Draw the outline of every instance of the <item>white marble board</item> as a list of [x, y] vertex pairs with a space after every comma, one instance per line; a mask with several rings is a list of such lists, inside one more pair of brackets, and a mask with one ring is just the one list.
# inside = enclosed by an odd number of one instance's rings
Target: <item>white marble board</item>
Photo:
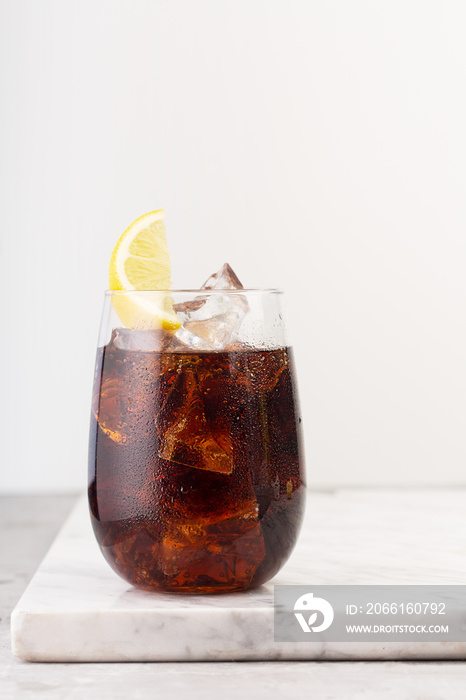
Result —
[[46, 662], [271, 660], [438, 659], [466, 658], [466, 643], [275, 643], [273, 632], [273, 584], [464, 584], [466, 580], [466, 491], [419, 490], [342, 490], [325, 493], [310, 493], [302, 534], [289, 562], [273, 580], [256, 591], [216, 596], [189, 596], [148, 593], [134, 589], [118, 577], [105, 562], [94, 539], [84, 495], [78, 502], [12, 614], [12, 644], [14, 653], [25, 660]]

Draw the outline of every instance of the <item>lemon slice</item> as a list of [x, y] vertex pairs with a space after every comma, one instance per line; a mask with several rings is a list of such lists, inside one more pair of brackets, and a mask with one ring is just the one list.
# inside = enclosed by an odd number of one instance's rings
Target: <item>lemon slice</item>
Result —
[[158, 210], [146, 214], [138, 218], [123, 232], [112, 253], [109, 269], [109, 290], [126, 292], [131, 290], [132, 294], [112, 294], [113, 306], [120, 319], [127, 328], [177, 330], [181, 324], [173, 308], [172, 299], [160, 290], [170, 289], [170, 264], [164, 224], [164, 210]]

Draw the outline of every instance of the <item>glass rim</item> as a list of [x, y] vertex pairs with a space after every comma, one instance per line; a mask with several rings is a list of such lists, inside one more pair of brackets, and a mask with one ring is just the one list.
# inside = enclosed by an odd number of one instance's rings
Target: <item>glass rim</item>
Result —
[[167, 295], [180, 293], [202, 295], [218, 294], [223, 295], [239, 295], [246, 294], [250, 295], [255, 294], [274, 294], [281, 295], [284, 293], [282, 289], [276, 288], [247, 288], [243, 289], [181, 289], [155, 290], [105, 290], [105, 296], [135, 294], [151, 294], [158, 293]]

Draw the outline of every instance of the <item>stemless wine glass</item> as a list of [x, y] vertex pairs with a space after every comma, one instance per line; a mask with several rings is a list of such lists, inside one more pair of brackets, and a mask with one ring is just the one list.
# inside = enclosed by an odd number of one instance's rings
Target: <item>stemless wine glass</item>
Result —
[[[214, 290], [106, 292], [96, 365], [90, 437], [89, 478], [90, 513], [97, 541], [107, 562], [124, 579], [138, 588], [194, 594], [238, 591], [256, 587], [273, 577], [291, 554], [301, 526], [305, 496], [304, 471], [299, 410], [292, 353], [286, 343], [280, 290]], [[177, 332], [158, 329], [140, 320], [125, 328], [120, 319], [128, 308], [166, 308], [168, 299], [183, 325]]]

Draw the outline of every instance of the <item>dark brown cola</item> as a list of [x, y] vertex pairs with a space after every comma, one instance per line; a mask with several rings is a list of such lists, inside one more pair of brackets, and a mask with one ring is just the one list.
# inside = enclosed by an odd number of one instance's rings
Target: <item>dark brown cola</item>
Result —
[[[89, 496], [92, 522], [99, 545], [108, 563], [123, 579], [143, 589], [201, 593], [242, 590], [260, 585], [273, 576], [287, 559], [295, 543], [301, 523], [304, 500], [304, 485], [298, 409], [290, 349], [254, 350], [243, 348], [220, 352], [168, 352], [121, 349], [115, 346], [116, 330], [110, 343], [98, 351], [91, 423]], [[145, 347], [138, 341], [133, 347]]]

